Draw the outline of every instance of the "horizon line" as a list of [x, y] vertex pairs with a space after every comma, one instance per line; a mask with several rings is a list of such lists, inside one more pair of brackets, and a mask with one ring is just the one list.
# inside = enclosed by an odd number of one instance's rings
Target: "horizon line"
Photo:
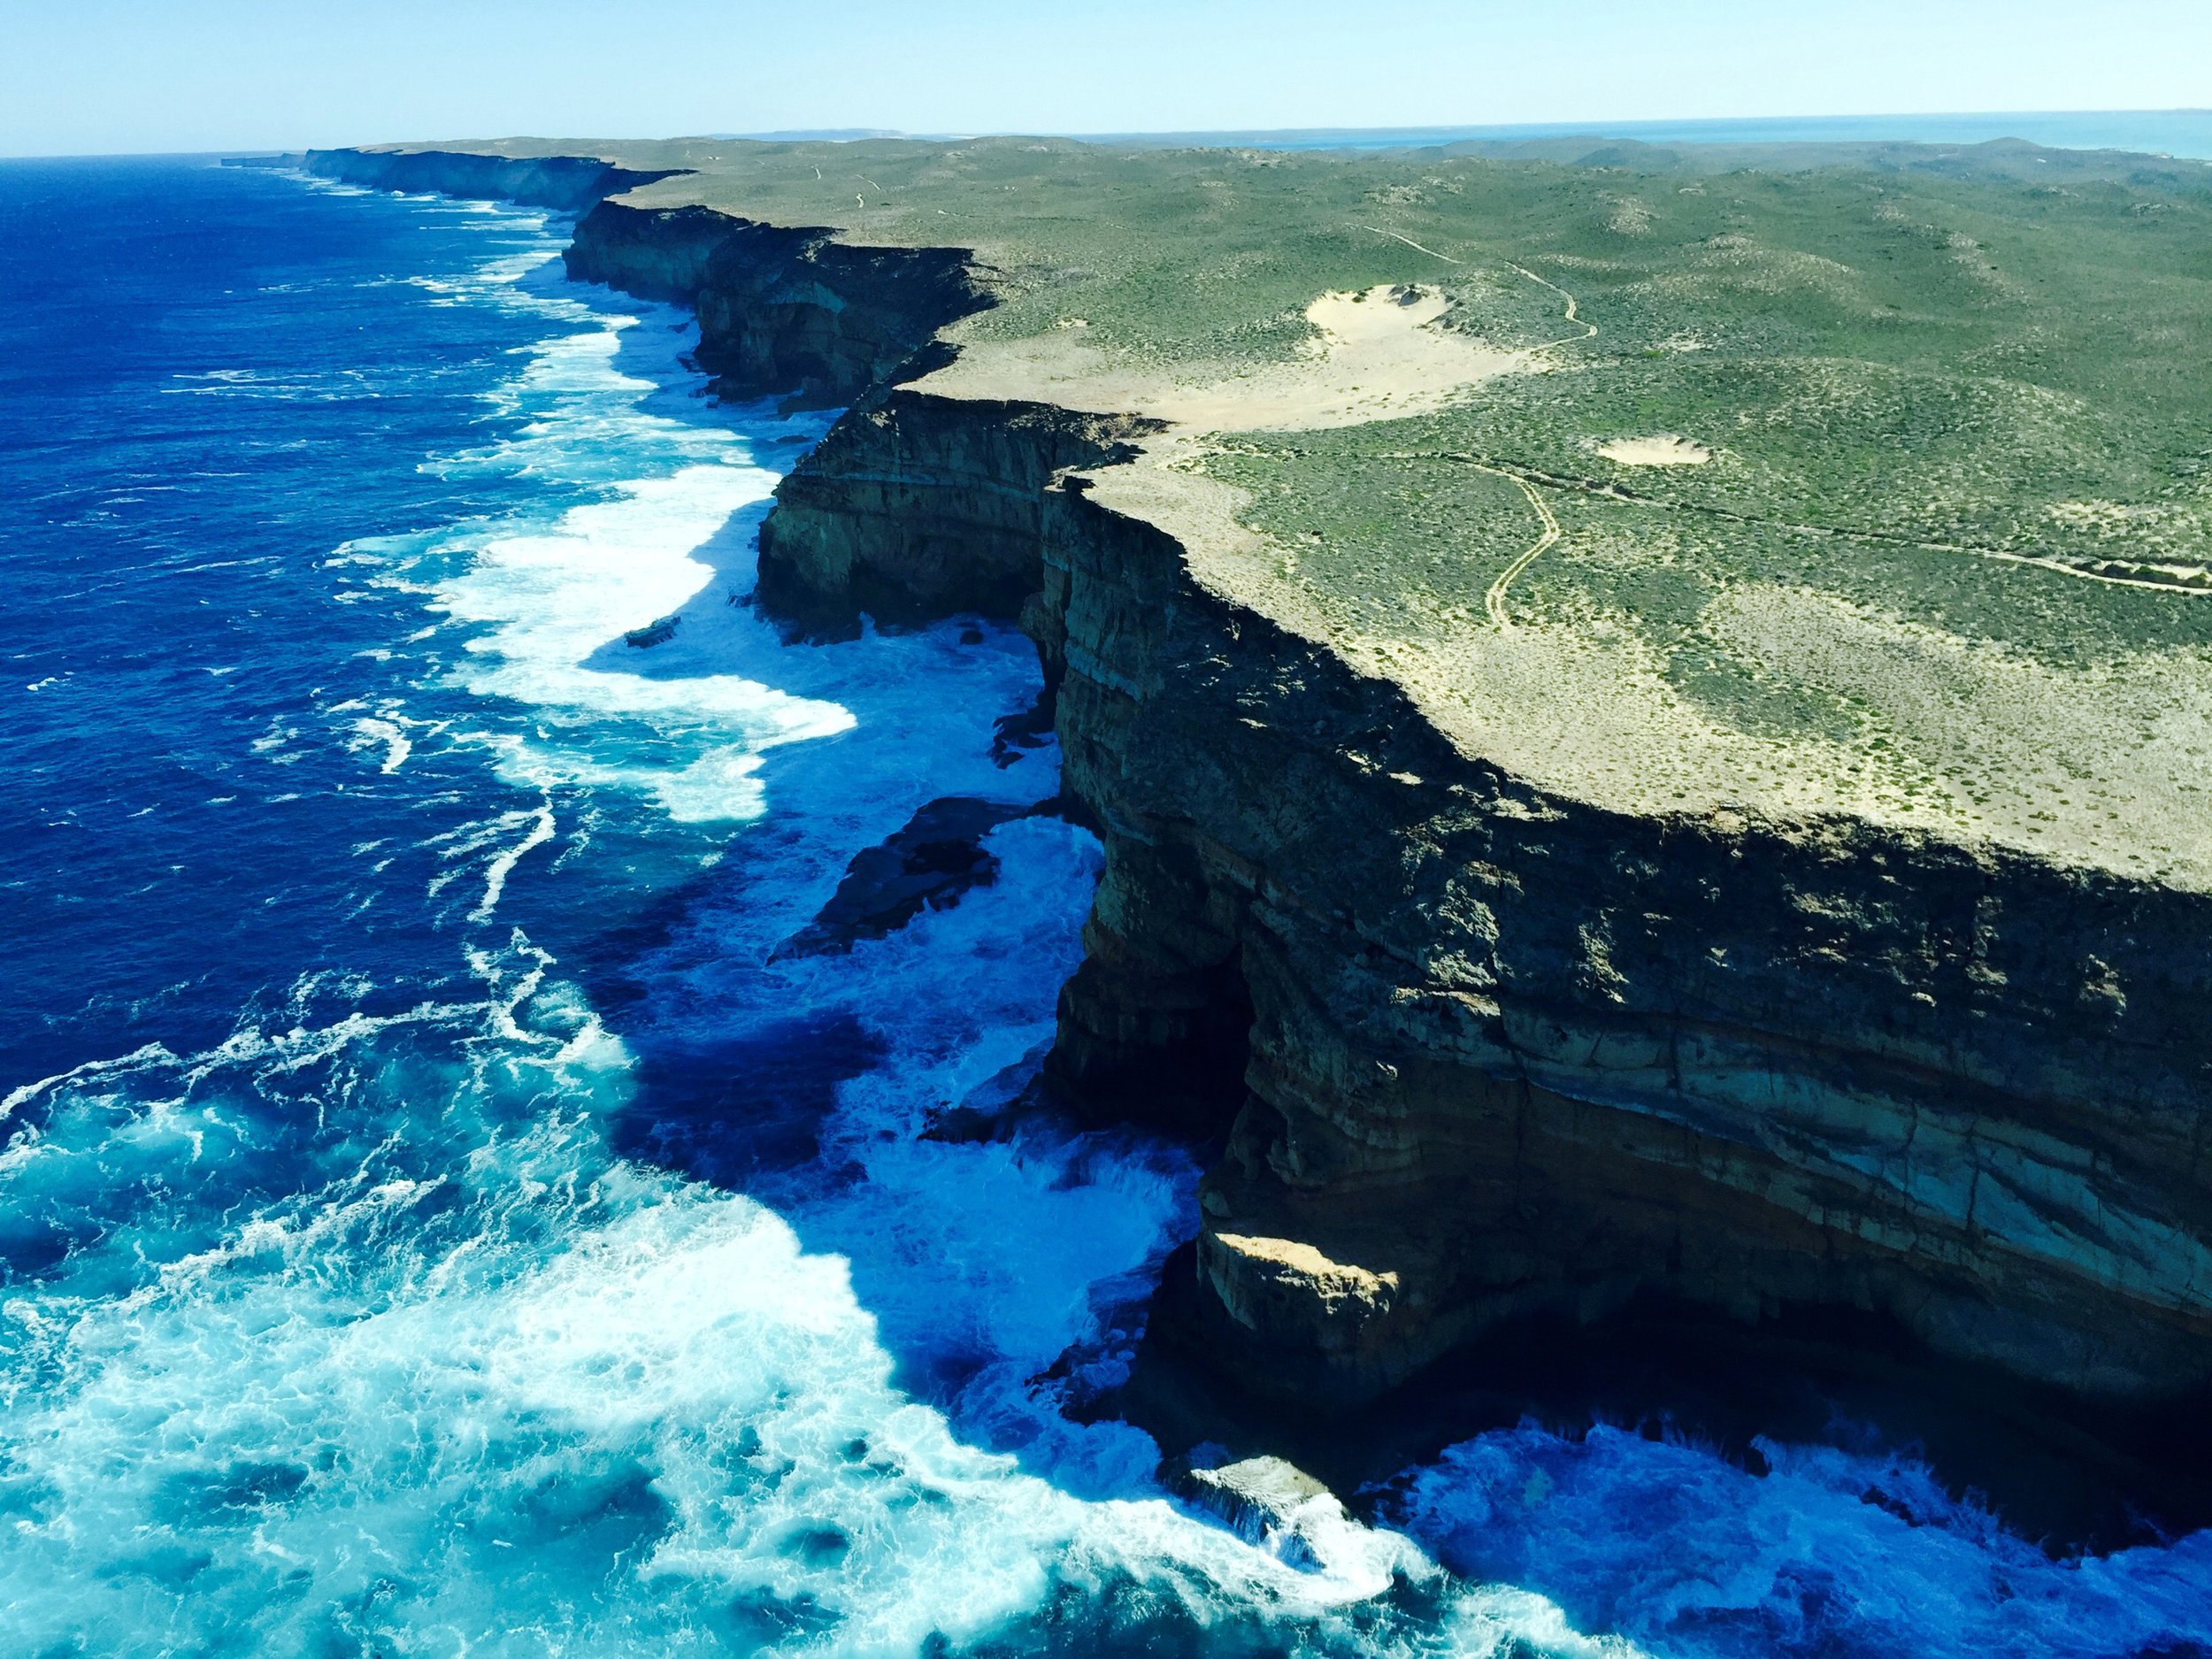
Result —
[[[1256, 143], [1285, 139], [1392, 139], [1468, 137], [1633, 137], [1637, 129], [1673, 131], [1764, 125], [2168, 117], [2212, 118], [2212, 104], [2158, 107], [1908, 111], [1573, 119], [1554, 121], [1404, 123], [1388, 126], [1324, 125], [1271, 127], [1172, 127], [1076, 132], [1016, 127], [918, 131], [847, 126], [697, 134], [580, 135], [601, 142], [648, 143], [684, 142], [844, 142], [881, 139], [911, 142], [960, 142], [981, 138], [1059, 138], [1079, 142], [1237, 140]], [[77, 161], [129, 158], [273, 156], [318, 149], [365, 148], [386, 144], [433, 145], [442, 142], [559, 142], [548, 134], [514, 134], [494, 138], [365, 141], [351, 144], [243, 145], [209, 149], [12, 153], [0, 156], [0, 161]], [[1857, 142], [1941, 142], [1962, 141], [1870, 137]], [[2124, 146], [2055, 144], [2040, 148], [2116, 149]], [[2000, 134], [1978, 142], [1992, 141], [2024, 135]], [[1814, 138], [1774, 142], [1818, 142]]]

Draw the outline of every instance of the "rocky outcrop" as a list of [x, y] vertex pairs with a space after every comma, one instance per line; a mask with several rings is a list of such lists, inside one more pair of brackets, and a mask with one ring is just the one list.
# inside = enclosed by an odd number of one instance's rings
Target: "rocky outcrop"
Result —
[[927, 910], [950, 909], [972, 888], [995, 881], [999, 862], [982, 844], [985, 837], [1001, 824], [1027, 812], [1026, 807], [956, 795], [928, 802], [898, 833], [855, 856], [838, 887], [810, 923], [772, 952], [772, 959], [848, 952], [860, 941], [885, 938]]
[[1295, 1571], [1330, 1576], [1357, 1594], [1376, 1594], [1394, 1585], [1433, 1583], [1441, 1577], [1438, 1567], [1399, 1532], [1376, 1530], [1353, 1518], [1339, 1498], [1319, 1481], [1279, 1456], [1264, 1455], [1213, 1467], [1178, 1464], [1163, 1471], [1171, 1492], [1193, 1508], [1215, 1517], [1240, 1537]]
[[378, 148], [308, 150], [302, 160], [305, 170], [316, 175], [373, 188], [511, 202], [580, 213], [605, 197], [679, 174], [682, 170], [645, 171], [623, 168], [591, 157], [511, 157], [458, 150]]
[[1344, 1552], [1341, 1545], [1349, 1539], [1363, 1543], [1374, 1536], [1350, 1518], [1340, 1502], [1325, 1486], [1280, 1457], [1261, 1456], [1215, 1468], [1191, 1468], [1171, 1472], [1171, 1490], [1194, 1507], [1214, 1516], [1242, 1538], [1302, 1571], [1327, 1571]]
[[866, 396], [786, 483], [763, 535], [760, 603], [817, 634], [972, 610], [1019, 617], [1046, 665], [1069, 790], [1100, 829], [1107, 856], [1081, 970], [1064, 992], [1050, 1077], [1087, 1110], [1225, 1137], [1204, 1188], [1190, 1340], [1256, 1390], [1313, 1404], [1366, 1400], [1524, 1314], [1593, 1322], [1644, 1291], [1745, 1318], [1824, 1308], [1878, 1314], [1933, 1348], [2100, 1400], [2169, 1400], [2212, 1385], [2211, 902], [2204, 895], [1848, 820], [1622, 815], [1538, 788], [1446, 741], [1399, 690], [1208, 586], [1172, 535], [1098, 502], [1085, 480], [1123, 457], [1142, 423], [900, 389], [939, 328], [988, 294], [949, 251], [848, 249], [820, 234], [606, 204], [585, 219], [572, 268], [701, 309], [703, 356], [735, 386]]

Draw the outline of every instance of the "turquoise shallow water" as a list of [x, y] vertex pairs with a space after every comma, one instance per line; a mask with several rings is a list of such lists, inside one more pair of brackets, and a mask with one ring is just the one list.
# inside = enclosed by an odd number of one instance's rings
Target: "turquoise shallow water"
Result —
[[[821, 425], [702, 401], [684, 316], [559, 280], [565, 226], [538, 214], [167, 162], [0, 166], [5, 659], [0, 888], [11, 966], [0, 990], [0, 1655], [590, 1655], [708, 1653], [2130, 1654], [2201, 1652], [2212, 1621], [2212, 1538], [2054, 1563], [1898, 1455], [1772, 1446], [1762, 1477], [1691, 1444], [1524, 1429], [1475, 1437], [1357, 1503], [1382, 1524], [1332, 1532], [1320, 1563], [1242, 1540], [1162, 1494], [1142, 1433], [1064, 1411], [1122, 1374], [1164, 1256], [1194, 1226], [1189, 1158], [1147, 1140], [1036, 1130], [995, 1146], [918, 1139], [933, 1110], [1019, 1087], [1046, 1042], [1099, 861], [1091, 838], [1051, 817], [1016, 818], [990, 834], [995, 879], [848, 955], [777, 957], [858, 853], [949, 794], [1025, 805], [1056, 791], [1050, 749], [995, 761], [991, 725], [1036, 691], [1026, 641], [987, 624], [791, 648], [741, 604], [768, 491]], [[622, 633], [674, 612], [673, 641], [635, 651]]]

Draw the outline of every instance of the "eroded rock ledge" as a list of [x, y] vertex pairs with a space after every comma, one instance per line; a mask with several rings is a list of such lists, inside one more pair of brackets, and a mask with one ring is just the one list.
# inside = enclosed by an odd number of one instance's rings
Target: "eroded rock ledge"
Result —
[[[1369, 1399], [1519, 1314], [1592, 1320], [1647, 1290], [1752, 1319], [1789, 1310], [1841, 1308], [1884, 1314], [1936, 1349], [2095, 1399], [2171, 1402], [2212, 1385], [2212, 1197], [2206, 1110], [2212, 1102], [2212, 903], [2200, 895], [1846, 819], [1621, 815], [1536, 787], [1444, 740], [1398, 690], [1202, 583], [1173, 537], [1087, 492], [1139, 426], [1036, 403], [960, 401], [899, 385], [941, 358], [934, 331], [989, 298], [962, 250], [846, 248], [823, 233], [605, 201], [580, 227], [571, 271], [699, 309], [703, 359], [739, 392], [793, 391], [856, 405], [784, 485], [763, 539], [761, 603], [813, 633], [972, 611], [1017, 618], [1039, 644], [1073, 794], [1100, 825], [1108, 856], [1081, 971], [1063, 993], [1053, 1076], [1089, 1110], [1226, 1133], [1226, 1153], [1205, 1181], [1194, 1337], [1249, 1387], [1314, 1402]], [[364, 182], [395, 159], [344, 163]]]

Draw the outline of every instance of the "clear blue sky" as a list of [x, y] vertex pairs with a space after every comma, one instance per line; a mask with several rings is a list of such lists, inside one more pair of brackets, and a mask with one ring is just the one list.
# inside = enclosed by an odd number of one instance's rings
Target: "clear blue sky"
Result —
[[729, 0], [0, 0], [0, 155], [265, 148], [495, 134], [648, 135], [841, 126], [927, 131], [1101, 131], [1573, 121], [1832, 113], [2163, 108], [2212, 105], [2212, 0], [1561, 0], [1442, 4], [1424, 0], [798, 0], [773, 6]]

